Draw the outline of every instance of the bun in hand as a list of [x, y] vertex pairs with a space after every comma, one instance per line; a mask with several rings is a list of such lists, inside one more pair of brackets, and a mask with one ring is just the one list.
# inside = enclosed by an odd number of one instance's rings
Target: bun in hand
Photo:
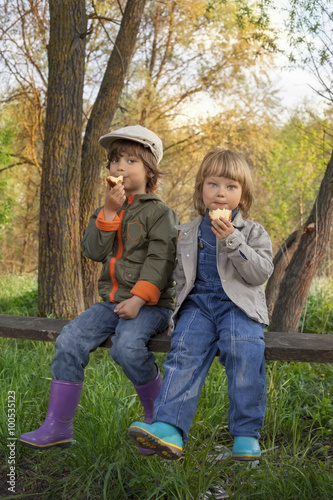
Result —
[[123, 182], [123, 176], [121, 175], [118, 177], [108, 176], [106, 179], [106, 180], [111, 187], [111, 188], [117, 185], [118, 184], [122, 184]]
[[209, 216], [211, 220], [215, 220], [220, 218], [221, 216], [229, 221], [231, 221], [232, 211], [227, 209], [221, 209], [217, 208], [219, 209], [209, 211]]

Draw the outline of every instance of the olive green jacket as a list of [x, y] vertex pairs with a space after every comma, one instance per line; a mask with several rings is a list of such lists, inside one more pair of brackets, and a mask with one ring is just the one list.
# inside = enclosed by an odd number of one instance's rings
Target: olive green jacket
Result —
[[98, 286], [101, 298], [105, 301], [118, 303], [135, 295], [146, 300], [146, 305], [158, 305], [174, 310], [174, 288], [172, 276], [175, 265], [176, 248], [178, 232], [175, 227], [179, 222], [177, 215], [156, 194], [141, 194], [127, 197], [125, 202], [112, 222], [105, 221], [103, 207], [97, 209], [91, 218], [85, 234], [81, 243], [83, 254], [87, 257], [103, 264]]

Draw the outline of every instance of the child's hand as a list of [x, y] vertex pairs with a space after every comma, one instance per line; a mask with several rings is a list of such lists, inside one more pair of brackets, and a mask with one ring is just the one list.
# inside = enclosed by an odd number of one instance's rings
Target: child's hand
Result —
[[115, 307], [114, 312], [118, 314], [119, 318], [126, 319], [134, 319], [137, 315], [140, 309], [146, 302], [145, 300], [139, 297], [134, 295], [134, 296], [121, 302]]
[[223, 240], [228, 236], [234, 232], [234, 228], [231, 222], [226, 219], [222, 217], [220, 217], [220, 218], [213, 221], [212, 222], [212, 229], [213, 233], [217, 236], [218, 239]]
[[107, 188], [105, 197], [104, 210], [104, 219], [112, 221], [114, 218], [116, 213], [126, 200], [125, 192], [123, 184], [118, 184], [112, 188], [107, 183]]

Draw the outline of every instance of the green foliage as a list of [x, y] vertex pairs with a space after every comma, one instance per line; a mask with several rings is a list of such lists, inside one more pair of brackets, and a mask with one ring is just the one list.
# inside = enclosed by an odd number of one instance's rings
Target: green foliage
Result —
[[12, 147], [13, 141], [15, 137], [16, 127], [8, 117], [1, 116], [0, 131], [0, 163], [1, 167], [7, 163], [11, 160], [12, 151]]
[[310, 113], [296, 111], [289, 121], [279, 130], [272, 131], [274, 141], [270, 153], [270, 157], [264, 159], [259, 166], [256, 187], [257, 202], [253, 211], [257, 216], [258, 210], [261, 215], [260, 219], [271, 236], [275, 248], [283, 243], [291, 233], [306, 221], [312, 207], [331, 154], [332, 142], [329, 134], [331, 119], [330, 113], [323, 119], [319, 119]]
[[[8, 183], [7, 178], [4, 174], [6, 165], [11, 159], [11, 154], [12, 150], [11, 147], [14, 136], [14, 128], [4, 121], [0, 126], [0, 200], [0, 229], [3, 229], [5, 225], [9, 224], [11, 220], [11, 215], [12, 209], [15, 203], [13, 197], [7, 194], [7, 185]], [[0, 242], [2, 238], [0, 235]], [[1, 253], [0, 256], [1, 259]]]
[[34, 275], [6, 275], [0, 276], [0, 314], [6, 314], [28, 316], [37, 316], [37, 276], [33, 274]]
[[37, 149], [37, 141], [40, 145], [37, 125], [32, 123], [34, 119], [38, 120], [33, 111], [31, 102], [25, 101], [23, 95], [19, 95], [19, 97], [8, 102], [0, 111], [0, 194], [1, 268], [4, 272], [20, 272], [35, 269], [38, 252], [38, 236], [39, 196], [40, 172], [38, 166], [38, 152], [34, 151], [29, 141], [34, 140]]
[[[11, 219], [11, 212], [14, 206], [15, 202], [13, 198], [5, 194], [6, 188], [6, 181], [2, 180], [0, 180], [0, 195], [1, 199], [0, 206], [0, 229], [4, 227], [6, 225], [10, 223]], [[0, 235], [0, 239], [1, 241], [1, 237]]]

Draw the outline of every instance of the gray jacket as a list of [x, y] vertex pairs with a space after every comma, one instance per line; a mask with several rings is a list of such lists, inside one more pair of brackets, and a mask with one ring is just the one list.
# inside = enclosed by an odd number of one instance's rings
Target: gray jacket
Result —
[[[234, 232], [222, 241], [218, 239], [216, 247], [217, 267], [223, 288], [230, 299], [251, 318], [260, 323], [268, 325], [268, 315], [265, 297], [264, 284], [273, 272], [272, 249], [270, 238], [264, 228], [256, 222], [244, 220], [239, 212], [237, 213], [232, 223], [235, 228]], [[180, 307], [192, 289], [196, 279], [198, 239], [198, 228], [204, 217], [200, 216], [191, 222], [175, 227], [181, 232], [177, 248], [177, 264], [174, 274], [174, 278], [176, 282], [176, 307], [172, 319], [174, 324]]]

